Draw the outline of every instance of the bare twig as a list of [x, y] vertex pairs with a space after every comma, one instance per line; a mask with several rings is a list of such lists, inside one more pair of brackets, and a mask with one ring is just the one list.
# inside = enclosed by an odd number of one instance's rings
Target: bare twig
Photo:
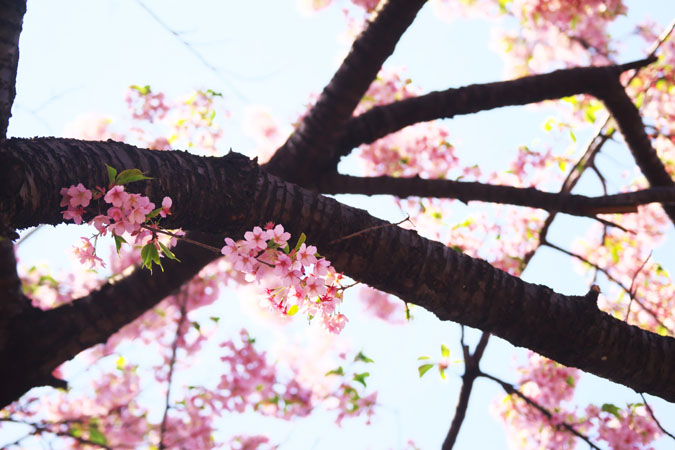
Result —
[[635, 283], [636, 279], [638, 275], [643, 269], [650, 258], [652, 254], [651, 250], [647, 257], [636, 271], [631, 280], [630, 288], [628, 292], [630, 299], [625, 316], [624, 321], [627, 321], [629, 316], [633, 300], [634, 300], [636, 288]]
[[[527, 404], [536, 409], [543, 414], [550, 420], [553, 416], [551, 412], [521, 392], [513, 385], [491, 375], [481, 372], [478, 376], [487, 378], [499, 384], [508, 394], [517, 396], [526, 402]], [[551, 423], [551, 427], [559, 429], [561, 428], [568, 432], [585, 441], [592, 449], [600, 450], [589, 438], [578, 431], [570, 424], [564, 422], [559, 423], [561, 424], [555, 425]]]
[[172, 346], [172, 352], [169, 365], [168, 384], [165, 400], [165, 404], [162, 421], [160, 426], [159, 449], [163, 450], [165, 449], [164, 436], [166, 429], [167, 418], [170, 407], [170, 397], [177, 352], [178, 347], [178, 343], [180, 339], [183, 325], [185, 321], [187, 313], [186, 312], [187, 295], [183, 290], [176, 296], [176, 301], [180, 303], [180, 316], [178, 320], [174, 340]]
[[644, 396], [644, 394], [640, 393], [640, 395], [647, 410], [651, 417], [662, 432], [674, 440], [675, 440], [675, 435], [672, 434], [665, 429], [658, 420], [655, 416], [653, 411], [652, 409], [646, 400]]
[[391, 226], [397, 226], [407, 221], [411, 221], [409, 217], [406, 218], [400, 221], [400, 222], [383, 225], [376, 226], [367, 228], [354, 233], [350, 234], [329, 242], [328, 244], [330, 245], [350, 239], [362, 234], [382, 228], [385, 228]]

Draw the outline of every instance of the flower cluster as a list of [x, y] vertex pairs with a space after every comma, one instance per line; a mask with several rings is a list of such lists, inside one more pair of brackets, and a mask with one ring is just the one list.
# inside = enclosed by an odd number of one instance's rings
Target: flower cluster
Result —
[[285, 315], [293, 316], [298, 312], [305, 314], [310, 318], [320, 318], [327, 329], [334, 333], [339, 333], [345, 326], [347, 318], [336, 310], [342, 300], [342, 290], [340, 284], [343, 275], [337, 273], [328, 260], [318, 255], [316, 247], [306, 244], [303, 233], [293, 249], [287, 244], [291, 236], [280, 224], [268, 223], [265, 228], [255, 227], [244, 235], [245, 239], [237, 242], [229, 238], [225, 238], [225, 245], [221, 251], [234, 270], [245, 273], [247, 281], [255, 281], [266, 288], [267, 297], [272, 307]]
[[[125, 191], [124, 184], [149, 178], [145, 176], [137, 169], [126, 170], [118, 174], [114, 168], [107, 165], [110, 183], [107, 189], [98, 187], [93, 191], [85, 187], [82, 183], [62, 188], [60, 192], [62, 199], [60, 205], [67, 207], [62, 213], [65, 220], [72, 220], [77, 224], [81, 224], [85, 213], [92, 200], [102, 199], [108, 206], [104, 214], [100, 204], [98, 213], [89, 223], [95, 227], [98, 232], [97, 237], [106, 235], [109, 230], [114, 237], [119, 251], [120, 245], [127, 241], [121, 236], [127, 233], [135, 238], [135, 245], [149, 245], [147, 240], [153, 245], [154, 251], [145, 251], [143, 265], [150, 267], [153, 260], [159, 264], [159, 251], [171, 258], [175, 258], [165, 245], [159, 242], [155, 233], [141, 226], [158, 216], [164, 218], [171, 213], [172, 201], [170, 197], [164, 197], [161, 208], [155, 208], [155, 204], [146, 196]], [[95, 255], [95, 247], [88, 238], [82, 237], [82, 247], [77, 247], [74, 252], [82, 264], [89, 263], [92, 269], [98, 265], [105, 266], [102, 260]]]

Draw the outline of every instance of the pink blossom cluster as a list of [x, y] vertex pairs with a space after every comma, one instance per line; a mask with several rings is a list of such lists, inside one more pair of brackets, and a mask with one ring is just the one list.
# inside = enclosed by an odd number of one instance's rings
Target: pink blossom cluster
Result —
[[252, 436], [236, 435], [229, 441], [229, 445], [232, 450], [274, 450], [278, 448], [278, 445], [273, 445], [269, 444], [269, 437], [262, 435], [252, 435]]
[[576, 66], [582, 64], [608, 64], [614, 52], [611, 48], [607, 26], [627, 10], [621, 0], [585, 0], [563, 1], [535, 0], [515, 0], [508, 3], [507, 12], [515, 17], [521, 23], [520, 34], [503, 32], [501, 39], [512, 72], [515, 76], [550, 70], [561, 63], [567, 66]]
[[[615, 227], [604, 230], [600, 223], [590, 229], [586, 238], [577, 240], [573, 247], [574, 252], [606, 271], [612, 278], [620, 283], [623, 288], [613, 284], [599, 299], [598, 304], [601, 309], [622, 319], [626, 316], [631, 294], [622, 290], [633, 288], [633, 295], [639, 302], [632, 302], [629, 320], [643, 328], [661, 334], [675, 334], [675, 321], [671, 315], [675, 304], [675, 288], [670, 274], [656, 261], [649, 254], [650, 250], [656, 248], [663, 243], [665, 234], [671, 224], [660, 205], [646, 205], [638, 207], [638, 214], [611, 215], [607, 219], [625, 228], [629, 233]], [[580, 264], [579, 269], [585, 272], [589, 271], [589, 267]]]
[[271, 307], [284, 315], [293, 315], [299, 312], [307, 315], [311, 319], [317, 317], [330, 332], [338, 333], [346, 326], [347, 319], [344, 314], [338, 313], [337, 309], [343, 299], [340, 283], [342, 278], [325, 258], [318, 256], [316, 247], [303, 242], [292, 250], [287, 244], [291, 236], [280, 224], [268, 223], [265, 228], [255, 227], [244, 235], [245, 239], [236, 242], [230, 238], [225, 238], [225, 245], [221, 251], [234, 270], [245, 273], [248, 281], [255, 281], [264, 287]]
[[605, 404], [600, 408], [594, 405], [587, 406], [584, 415], [578, 413], [574, 407], [565, 405], [571, 401], [580, 376], [580, 370], [563, 366], [551, 360], [530, 352], [527, 365], [519, 369], [521, 375], [519, 383], [521, 392], [531, 400], [551, 413], [550, 418], [515, 395], [510, 395], [496, 407], [499, 415], [508, 427], [509, 436], [519, 448], [536, 449], [540, 448], [555, 449], [570, 449], [575, 447], [578, 439], [560, 425], [564, 423], [594, 441], [606, 441], [612, 449], [650, 449], [649, 444], [660, 436], [661, 432], [642, 404], [628, 405], [627, 409], [621, 409], [611, 404]]
[[170, 109], [165, 100], [165, 94], [161, 92], [153, 92], [150, 86], [143, 86], [131, 85], [125, 95], [125, 100], [134, 120], [143, 120], [151, 123], [164, 118]]
[[[113, 236], [121, 237], [125, 232], [136, 238], [136, 243], [140, 244], [151, 239], [156, 240], [150, 231], [140, 227], [148, 221], [148, 217], [155, 209], [155, 204], [150, 201], [148, 197], [139, 194], [126, 192], [123, 185], [112, 185], [107, 191], [99, 187], [95, 194], [80, 183], [67, 187], [62, 188], [60, 192], [62, 199], [60, 205], [68, 207], [62, 213], [64, 219], [73, 221], [77, 224], [84, 222], [82, 217], [93, 198], [103, 198], [104, 202], [110, 205], [105, 214], [98, 214], [88, 223], [95, 227], [100, 236], [105, 236], [109, 230]], [[95, 255], [95, 247], [88, 238], [83, 237], [81, 246], [75, 248], [74, 252], [82, 264], [88, 263], [92, 269], [98, 265], [105, 266], [102, 260]], [[171, 213], [172, 201], [170, 197], [164, 197], [161, 208], [157, 212], [160, 217], [165, 217]]]
[[612, 449], [641, 449], [652, 450], [650, 444], [663, 434], [647, 411], [644, 404], [632, 404], [623, 409], [615, 409], [613, 405], [606, 405], [604, 410], [594, 405], [589, 405], [586, 409], [587, 419], [597, 430], [597, 439], [607, 442]]
[[245, 330], [240, 330], [240, 345], [230, 340], [220, 345], [227, 353], [220, 358], [229, 367], [221, 377], [218, 389], [222, 392], [218, 398], [225, 410], [243, 413], [250, 407], [262, 414], [274, 416], [285, 419], [306, 416], [313, 410], [312, 390], [305, 387], [293, 378], [285, 384], [279, 380], [276, 367], [268, 363], [264, 352], [258, 352], [253, 345], [254, 341]]
[[364, 306], [365, 312], [386, 322], [392, 324], [402, 324], [406, 322], [406, 314], [404, 302], [394, 298], [386, 293], [376, 289], [364, 286], [359, 291], [359, 296]]

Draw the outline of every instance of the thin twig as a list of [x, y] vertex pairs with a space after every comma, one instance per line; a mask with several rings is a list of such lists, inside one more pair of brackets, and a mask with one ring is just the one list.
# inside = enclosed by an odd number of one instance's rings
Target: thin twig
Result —
[[642, 270], [652, 255], [652, 251], [650, 251], [647, 257], [636, 271], [631, 280], [630, 290], [628, 292], [630, 299], [624, 320], [626, 322], [628, 319], [633, 300], [634, 300], [636, 288], [635, 286], [635, 282], [638, 275]]
[[146, 225], [140, 225], [144, 228], [156, 233], [164, 234], [184, 241], [186, 242], [214, 252], [220, 254], [222, 250], [217, 248], [201, 242], [193, 240], [184, 236], [180, 235], [161, 229]]
[[186, 317], [186, 310], [187, 296], [182, 290], [176, 298], [180, 303], [180, 316], [177, 324], [176, 331], [172, 347], [172, 353], [169, 365], [168, 383], [165, 401], [165, 406], [162, 420], [160, 428], [160, 435], [159, 450], [163, 450], [166, 448], [164, 442], [164, 436], [166, 429], [167, 418], [170, 407], [170, 397], [177, 352], [178, 347], [178, 343], [180, 339], [183, 325]]
[[[629, 289], [622, 282], [612, 275], [605, 269], [587, 259], [587, 258], [558, 246], [547, 241], [546, 241], [541, 244], [577, 259], [586, 264], [592, 267], [596, 270], [603, 273], [607, 278], [618, 286], [627, 293], [629, 293]], [[635, 297], [635, 302], [657, 322], [662, 327], [669, 332], [670, 335], [675, 335], [675, 332], [666, 326], [653, 311], [646, 306], [639, 298]]]
[[672, 434], [666, 430], [665, 429], [658, 420], [655, 416], [652, 409], [646, 400], [644, 396], [644, 394], [640, 393], [640, 395], [647, 410], [651, 417], [662, 432], [674, 440], [675, 440], [675, 435]]
[[397, 226], [405, 222], [410, 220], [409, 216], [399, 222], [381, 225], [370, 227], [348, 235], [342, 237], [335, 240], [329, 242], [328, 245], [330, 245], [346, 240], [353, 238], [364, 233], [378, 229], [387, 227], [392, 226]]
[[[521, 392], [512, 385], [498, 378], [480, 371], [479, 376], [487, 378], [499, 384], [508, 394], [517, 396], [546, 416], [549, 420], [552, 418], [553, 414], [545, 408]], [[591, 442], [589, 438], [578, 431], [570, 424], [563, 422], [559, 423], [561, 424], [555, 425], [551, 423], [551, 427], [558, 429], [562, 428], [572, 434], [583, 440], [592, 448], [598, 450], [602, 450]]]

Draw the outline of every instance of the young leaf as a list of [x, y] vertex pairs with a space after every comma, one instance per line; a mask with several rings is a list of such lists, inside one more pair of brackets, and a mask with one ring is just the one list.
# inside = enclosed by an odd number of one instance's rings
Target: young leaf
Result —
[[441, 347], [441, 354], [443, 358], [448, 358], [450, 355], [450, 351], [446, 346], [442, 344]]
[[161, 206], [160, 208], [157, 208], [150, 212], [151, 213], [146, 214], [146, 219], [152, 219], [158, 216], [159, 214], [162, 210]]
[[148, 243], [141, 249], [142, 267], [146, 267], [152, 272], [152, 266], [153, 262], [160, 266], [163, 272], [163, 270], [157, 249], [153, 243]]
[[362, 373], [353, 375], [353, 380], [360, 383], [365, 387], [366, 387], [365, 377], [366, 379], [369, 375], [370, 376], [369, 372], [364, 372]]
[[356, 356], [355, 355], [354, 361], [361, 361], [367, 363], [375, 363], [373, 362], [375, 361], [368, 357], [360, 351]]
[[117, 174], [117, 170], [109, 165], [105, 164], [107, 171], [109, 179], [109, 183], [110, 185], [114, 185], [115, 183], [115, 179]]
[[294, 305], [290, 305], [292, 306], [288, 309], [287, 315], [289, 316], [292, 316], [296, 314], [297, 313], [299, 308], [298, 307], [295, 303]]
[[613, 415], [619, 419], [621, 419], [620, 408], [614, 405], [609, 403], [606, 403], [602, 405], [601, 410], [609, 413]]
[[446, 369], [444, 367], [440, 366], [439, 365], [439, 370], [441, 378], [444, 380], [446, 380], [446, 376], [445, 373]]
[[118, 255], [119, 257], [121, 247], [123, 243], [127, 243], [125, 239], [123, 237], [115, 235], [113, 235], [115, 243], [116, 249]]
[[298, 251], [301, 246], [306, 240], [306, 235], [303, 233], [302, 232], [295, 247], [295, 251]]
[[419, 376], [420, 378], [433, 367], [434, 367], [434, 364], [425, 364], [418, 367]]
[[337, 375], [342, 376], [344, 375], [344, 371], [341, 365], [336, 369], [335, 369], [328, 371], [325, 375], [325, 376], [332, 375]]
[[180, 261], [171, 250], [162, 243], [158, 241], [160, 247], [163, 254], [168, 258], [180, 262]]
[[129, 169], [125, 170], [117, 175], [116, 182], [117, 185], [122, 185], [137, 181], [144, 180], [149, 180], [153, 178], [145, 176], [139, 169]]
[[88, 429], [89, 436], [89, 440], [94, 443], [102, 446], [107, 444], [107, 440], [104, 434], [99, 430], [96, 428], [92, 427]]

